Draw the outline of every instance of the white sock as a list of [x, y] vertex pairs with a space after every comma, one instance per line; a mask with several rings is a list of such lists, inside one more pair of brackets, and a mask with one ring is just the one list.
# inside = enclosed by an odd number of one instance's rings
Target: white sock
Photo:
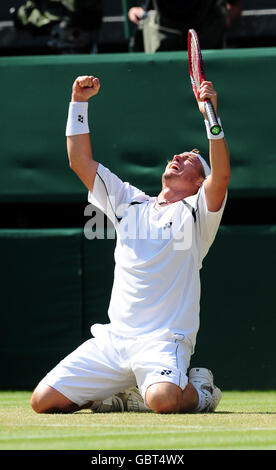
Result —
[[212, 396], [210, 392], [206, 390], [201, 390], [194, 386], [198, 394], [198, 403], [196, 407], [192, 412], [200, 412], [206, 409], [211, 402], [212, 398]]

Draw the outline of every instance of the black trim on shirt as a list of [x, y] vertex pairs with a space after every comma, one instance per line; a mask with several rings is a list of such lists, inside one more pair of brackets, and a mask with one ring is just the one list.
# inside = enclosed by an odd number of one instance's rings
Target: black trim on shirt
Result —
[[182, 201], [185, 206], [189, 209], [193, 217], [195, 223], [196, 221], [196, 211], [184, 198]]
[[96, 173], [102, 182], [104, 186], [107, 196], [108, 199], [113, 212], [115, 216], [118, 223], [120, 222], [122, 218], [119, 218], [116, 214], [114, 209], [111, 203], [108, 192], [105, 182], [101, 176], [98, 172], [98, 170]]
[[[101, 176], [97, 171], [96, 173], [102, 182], [104, 186], [106, 192], [110, 205], [118, 223], [120, 223], [122, 219], [122, 217], [118, 217], [116, 214], [114, 209], [111, 203], [108, 192], [105, 182]], [[131, 206], [136, 204], [140, 204], [143, 202], [138, 201], [134, 201], [129, 204], [129, 206]]]

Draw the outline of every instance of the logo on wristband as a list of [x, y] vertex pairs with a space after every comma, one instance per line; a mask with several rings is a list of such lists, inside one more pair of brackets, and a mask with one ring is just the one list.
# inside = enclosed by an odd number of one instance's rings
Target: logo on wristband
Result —
[[78, 121], [82, 123], [83, 123], [84, 119], [84, 116], [80, 115], [78, 115]]

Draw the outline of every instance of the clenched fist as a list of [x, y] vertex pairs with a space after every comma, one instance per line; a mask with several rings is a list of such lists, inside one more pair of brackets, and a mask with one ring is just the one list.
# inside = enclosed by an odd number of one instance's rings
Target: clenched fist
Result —
[[205, 108], [204, 104], [205, 100], [210, 100], [213, 106], [216, 113], [217, 115], [217, 92], [214, 90], [213, 83], [209, 81], [203, 81], [200, 86], [198, 93], [197, 100], [200, 112], [203, 114], [205, 119], [207, 119]]
[[79, 102], [86, 102], [93, 96], [97, 94], [100, 88], [100, 83], [99, 79], [93, 76], [79, 76], [75, 81], [72, 88], [72, 101]]

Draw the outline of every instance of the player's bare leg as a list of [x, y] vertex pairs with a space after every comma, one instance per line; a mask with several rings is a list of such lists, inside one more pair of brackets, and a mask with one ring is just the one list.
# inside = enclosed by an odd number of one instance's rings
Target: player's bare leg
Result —
[[31, 405], [34, 411], [38, 413], [73, 413], [82, 409], [89, 409], [94, 413], [119, 412], [129, 411], [132, 412], [146, 412], [150, 411], [144, 404], [143, 400], [137, 388], [135, 387], [115, 395], [102, 401], [91, 401], [80, 407], [51, 386], [42, 383], [37, 386], [32, 395], [31, 400]]
[[203, 412], [205, 413], [214, 412], [221, 398], [221, 390], [215, 386], [212, 372], [208, 369], [204, 368], [192, 368], [189, 373], [189, 382], [184, 390], [172, 383], [164, 382], [153, 384], [147, 389], [146, 396], [147, 405], [154, 411], [158, 413], [174, 413], [197, 412]]
[[192, 385], [188, 383], [185, 389], [183, 390], [178, 386], [172, 383], [166, 382], [161, 382], [159, 383], [155, 383], [148, 387], [146, 394], [146, 402], [149, 407], [154, 411], [158, 413], [183, 413], [191, 411], [196, 408], [198, 401], [198, 395], [196, 389]]
[[92, 402], [90, 402], [81, 407], [74, 403], [66, 397], [61, 393], [53, 388], [45, 384], [39, 384], [34, 391], [31, 398], [31, 405], [34, 411], [38, 413], [72, 413], [84, 408], [90, 408]]

